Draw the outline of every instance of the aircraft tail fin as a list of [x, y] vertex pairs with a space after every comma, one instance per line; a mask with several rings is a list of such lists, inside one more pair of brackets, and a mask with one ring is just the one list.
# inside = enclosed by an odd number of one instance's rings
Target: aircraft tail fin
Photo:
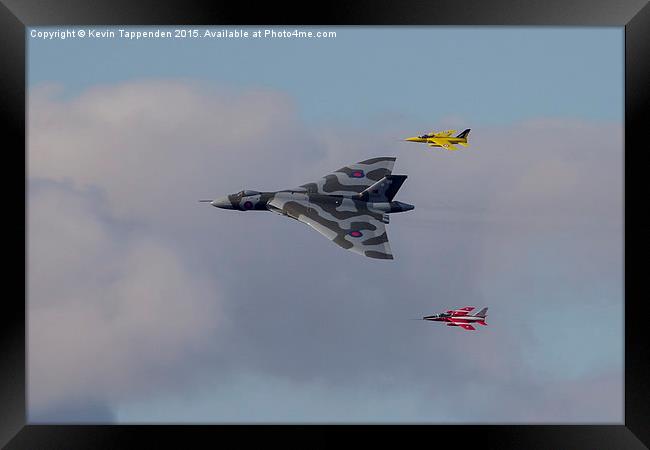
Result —
[[475, 315], [476, 317], [480, 317], [485, 318], [487, 315], [488, 307], [486, 307], [482, 309], [477, 313]]
[[466, 138], [468, 135], [470, 131], [470, 129], [466, 129], [460, 133], [455, 137], [459, 138]]
[[376, 202], [391, 202], [398, 191], [406, 179], [408, 175], [387, 175], [360, 193], [358, 196], [367, 201]]

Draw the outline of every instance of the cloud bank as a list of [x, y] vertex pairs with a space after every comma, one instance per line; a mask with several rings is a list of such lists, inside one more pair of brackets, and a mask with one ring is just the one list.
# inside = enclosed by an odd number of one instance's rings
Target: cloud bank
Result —
[[[349, 127], [305, 128], [290, 97], [266, 89], [233, 91], [185, 81], [142, 81], [97, 87], [67, 99], [53, 86], [42, 86], [29, 93], [28, 269], [29, 409], [31, 419], [58, 422], [111, 417], [118, 421], [314, 421], [478, 423], [483, 422], [622, 422], [622, 203], [622, 124], [545, 118], [501, 127], [473, 128], [467, 150], [446, 153], [395, 140], [411, 131], [398, 123], [376, 123], [372, 130]], [[279, 190], [308, 182], [350, 162], [390, 154], [398, 157], [395, 172], [410, 175], [397, 198], [416, 205], [415, 211], [394, 216], [388, 229], [396, 261], [378, 263], [341, 250], [303, 225], [269, 214], [220, 211], [195, 201], [245, 189]], [[465, 305], [490, 306], [489, 326], [474, 334], [409, 320], [444, 308]]]

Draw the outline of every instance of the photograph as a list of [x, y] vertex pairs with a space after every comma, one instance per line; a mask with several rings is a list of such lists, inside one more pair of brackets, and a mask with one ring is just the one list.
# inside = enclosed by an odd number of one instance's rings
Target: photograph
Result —
[[641, 260], [647, 245], [643, 152], [649, 97], [650, 15], [648, 0], [555, 2], [451, 0], [254, 5], [198, 0], [82, 1], [0, 0], [0, 119], [5, 127], [7, 235], [24, 234], [10, 241], [5, 276], [23, 295], [6, 295], [0, 350], [0, 449], [200, 448], [217, 442], [299, 446], [385, 443], [391, 437], [408, 444], [469, 445], [501, 450], [586, 449], [642, 450], [650, 447], [647, 323]]
[[26, 37], [27, 151], [27, 410], [29, 423], [467, 424], [622, 424], [624, 419], [623, 174], [624, 139], [624, 31], [621, 27], [271, 26], [68, 26], [28, 28]]

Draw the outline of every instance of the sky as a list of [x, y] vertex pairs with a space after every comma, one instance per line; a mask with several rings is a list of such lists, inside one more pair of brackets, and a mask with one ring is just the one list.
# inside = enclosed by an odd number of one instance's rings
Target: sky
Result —
[[[623, 423], [623, 28], [489, 27], [331, 27], [302, 29], [336, 31], [335, 39], [38, 39], [30, 34], [59, 28], [28, 29], [28, 408], [31, 423]], [[416, 205], [414, 211], [394, 215], [387, 227], [395, 260], [378, 262], [343, 250], [300, 223], [265, 213], [224, 211], [196, 202], [245, 189], [276, 190], [304, 184], [343, 166], [376, 156], [397, 156], [394, 173], [410, 176], [395, 199]], [[489, 306], [488, 325], [472, 333], [411, 319], [463, 305]], [[433, 150], [399, 139], [445, 127], [471, 128], [470, 146], [456, 153]]]

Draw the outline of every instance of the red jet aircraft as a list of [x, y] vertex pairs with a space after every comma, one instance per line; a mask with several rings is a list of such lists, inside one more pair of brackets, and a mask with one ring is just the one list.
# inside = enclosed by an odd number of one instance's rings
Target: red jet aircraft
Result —
[[459, 309], [451, 310], [438, 314], [423, 317], [423, 320], [447, 322], [447, 326], [459, 326], [466, 330], [476, 330], [471, 324], [473, 323], [477, 323], [484, 326], [488, 326], [485, 321], [487, 314], [487, 306], [474, 315], [469, 314], [475, 307], [468, 306]]

